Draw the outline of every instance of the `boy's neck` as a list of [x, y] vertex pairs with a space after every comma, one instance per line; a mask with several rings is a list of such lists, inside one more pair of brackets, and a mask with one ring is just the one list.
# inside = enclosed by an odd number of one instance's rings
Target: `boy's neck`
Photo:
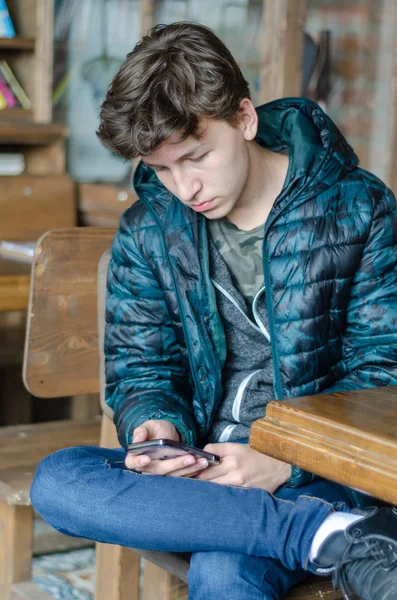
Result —
[[250, 170], [247, 183], [240, 198], [232, 210], [226, 217], [241, 230], [251, 230], [266, 222], [268, 216], [276, 199], [282, 191], [287, 174], [289, 161], [288, 156], [276, 153], [260, 147], [256, 142], [252, 142], [249, 147], [250, 159]]

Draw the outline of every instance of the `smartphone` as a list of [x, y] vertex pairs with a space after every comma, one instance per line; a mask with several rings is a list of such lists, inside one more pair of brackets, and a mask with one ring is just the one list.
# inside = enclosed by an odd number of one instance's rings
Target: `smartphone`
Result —
[[182, 443], [167, 439], [156, 439], [148, 441], [130, 444], [127, 447], [127, 452], [136, 455], [140, 455], [144, 454], [148, 456], [153, 460], [165, 460], [189, 454], [197, 458], [207, 458], [209, 465], [216, 465], [220, 464], [220, 458], [219, 456], [191, 446]]

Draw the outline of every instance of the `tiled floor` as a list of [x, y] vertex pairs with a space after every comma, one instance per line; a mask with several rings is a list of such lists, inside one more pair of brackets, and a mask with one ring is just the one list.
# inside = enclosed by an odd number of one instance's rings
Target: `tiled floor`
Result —
[[32, 574], [33, 581], [41, 588], [51, 595], [56, 600], [93, 600], [95, 581], [95, 552], [94, 548], [88, 548], [69, 552], [59, 553], [37, 557], [33, 559]]
[[[60, 552], [34, 557], [32, 567], [32, 581], [56, 600], [93, 600], [95, 587], [95, 548], [91, 547], [65, 552]], [[171, 581], [171, 586], [169, 596], [169, 600], [187, 600], [187, 589], [185, 584], [174, 576]], [[141, 558], [141, 575], [139, 585], [142, 590], [144, 562]]]

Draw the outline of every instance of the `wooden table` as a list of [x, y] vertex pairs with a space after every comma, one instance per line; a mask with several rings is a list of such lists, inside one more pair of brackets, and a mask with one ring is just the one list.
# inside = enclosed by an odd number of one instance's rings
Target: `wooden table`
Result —
[[26, 263], [0, 258], [0, 311], [11, 311], [26, 310], [28, 305], [30, 282], [30, 277], [31, 265]]
[[250, 439], [250, 446], [257, 450], [331, 480], [365, 492], [382, 500], [397, 504], [397, 387], [383, 387], [338, 393], [301, 397], [268, 404], [266, 416], [252, 424]]

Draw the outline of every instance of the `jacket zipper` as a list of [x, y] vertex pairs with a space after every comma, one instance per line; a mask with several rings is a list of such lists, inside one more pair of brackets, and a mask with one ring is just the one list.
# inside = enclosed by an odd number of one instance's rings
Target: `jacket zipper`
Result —
[[269, 224], [264, 233], [263, 252], [263, 260], [265, 284], [268, 293], [266, 294], [266, 301], [268, 316], [270, 335], [270, 341], [272, 350], [273, 362], [273, 367], [275, 382], [275, 395], [277, 400], [283, 399], [283, 392], [280, 374], [279, 365], [278, 351], [275, 340], [276, 336], [275, 333], [275, 329], [273, 309], [271, 299], [271, 293], [269, 293], [271, 289], [270, 282], [270, 278], [268, 268], [269, 261], [268, 256], [266, 240], [267, 233], [276, 216]]

